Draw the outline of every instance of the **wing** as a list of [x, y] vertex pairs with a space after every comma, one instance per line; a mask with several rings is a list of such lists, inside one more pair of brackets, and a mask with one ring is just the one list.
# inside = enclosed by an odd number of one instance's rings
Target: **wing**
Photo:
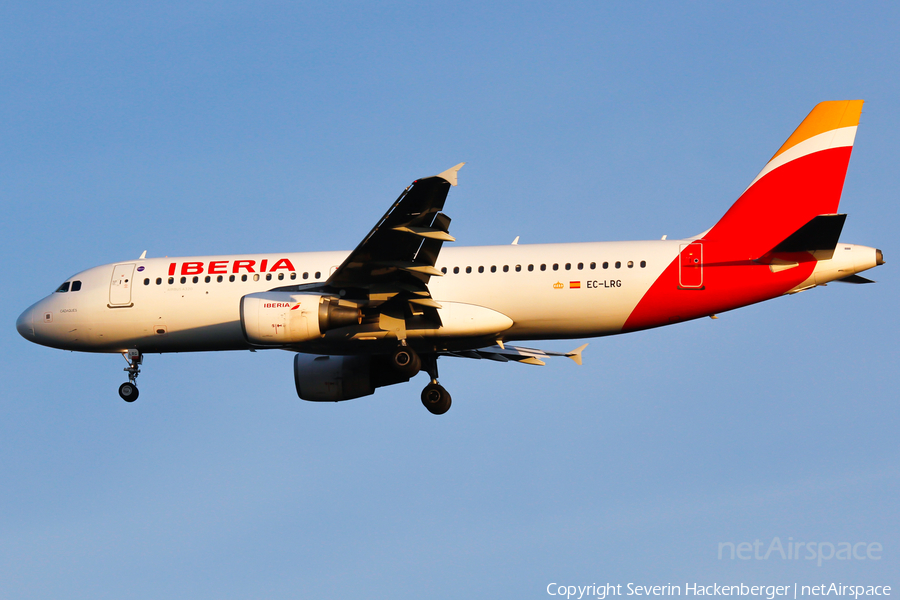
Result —
[[315, 289], [340, 295], [342, 299], [356, 302], [367, 309], [375, 309], [379, 317], [382, 329], [393, 330], [400, 337], [405, 337], [405, 323], [413, 317], [420, 317], [439, 326], [441, 322], [436, 309], [441, 307], [431, 296], [427, 286], [431, 277], [443, 275], [434, 267], [443, 242], [455, 240], [448, 232], [451, 219], [441, 212], [450, 187], [457, 185], [457, 172], [466, 163], [461, 163], [438, 175], [417, 180], [407, 187], [384, 215], [362, 241], [324, 283], [314, 286], [301, 286], [306, 290]]
[[568, 357], [580, 365], [582, 364], [582, 352], [589, 344], [585, 344], [567, 353], [560, 353], [528, 348], [503, 345], [470, 350], [445, 352], [440, 355], [479, 359], [487, 359], [502, 362], [512, 361], [529, 364], [542, 366], [546, 364], [542, 359], [550, 357]]

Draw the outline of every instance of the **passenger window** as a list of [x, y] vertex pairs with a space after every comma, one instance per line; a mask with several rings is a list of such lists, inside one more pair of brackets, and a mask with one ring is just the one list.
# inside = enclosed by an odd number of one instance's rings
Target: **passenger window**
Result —
[[149, 278], [145, 278], [144, 283], [145, 287], [146, 286], [150, 284], [150, 280]]
[[607, 262], [603, 262], [602, 267], [604, 269], [608, 269], [609, 267], [609, 263]]
[[640, 263], [640, 267], [643, 268], [647, 267], [646, 266], [646, 261], [641, 261]]
[[590, 269], [592, 270], [596, 269], [596, 262], [591, 262], [590, 265]]
[[459, 272], [459, 267], [454, 267], [453, 272], [454, 274], [458, 274]]
[[278, 280], [283, 280], [284, 278], [284, 274], [283, 272], [278, 274]]
[[498, 270], [497, 269], [496, 266], [492, 265], [491, 268], [491, 272], [494, 273]]
[[229, 276], [229, 282], [234, 282], [236, 278], [233, 274]]
[[483, 266], [479, 266], [478, 268], [478, 272], [481, 273], [485, 272], [484, 271], [484, 267]]
[[628, 261], [627, 263], [627, 267], [629, 268], [633, 268], [634, 264], [633, 261]]
[[503, 272], [507, 272], [509, 271], [509, 267], [508, 265], [504, 265], [503, 268]]
[[259, 274], [254, 274], [253, 279], [254, 282], [259, 281]]
[[470, 273], [472, 272], [472, 268], [471, 266], [467, 266], [466, 269], [466, 273]]
[[162, 283], [162, 278], [157, 278], [156, 281], [156, 285], [161, 285]]
[[555, 271], [559, 270], [559, 266], [558, 263], [554, 263], [553, 266], [553, 270]]
[[584, 266], [584, 264], [582, 263], [578, 263], [577, 268], [579, 270], [583, 270]]
[[534, 266], [533, 264], [529, 264], [528, 267], [528, 271], [530, 272], [534, 270]]
[[223, 277], [222, 275], [218, 275], [217, 278], [217, 282], [219, 283], [223, 282]]
[[615, 266], [616, 270], [617, 269], [621, 268], [621, 263], [620, 261], [616, 261]]
[[448, 270], [446, 267], [442, 267], [441, 270], [442, 274], [447, 274]]
[[297, 274], [296, 272], [292, 272], [290, 276], [291, 281], [292, 280], [296, 280], [297, 276]]
[[170, 285], [174, 284], [174, 277], [169, 277], [167, 281], [168, 284]]
[[[304, 272], [302, 276], [303, 279], [305, 280], [309, 278], [309, 274], [308, 272]], [[258, 281], [258, 278], [257, 279]]]
[[517, 264], [515, 267], [516, 272], [521, 272], [522, 268], [521, 264]]
[[542, 271], [546, 271], [546, 264], [541, 264], [540, 266], [540, 270]]
[[315, 279], [320, 279], [321, 277], [321, 272], [316, 272], [315, 275]]
[[566, 263], [565, 266], [565, 270], [571, 270], [571, 263]]
[[211, 276], [207, 275], [205, 278], [205, 283], [210, 283], [211, 281]]
[[267, 273], [266, 276], [266, 280], [269, 281], [272, 279], [272, 275], [271, 273]]
[[198, 276], [194, 276], [192, 279], [192, 283], [197, 284], [199, 280], [199, 278]]
[[241, 278], [242, 283], [243, 282], [246, 282], [248, 278], [247, 274], [243, 274]]

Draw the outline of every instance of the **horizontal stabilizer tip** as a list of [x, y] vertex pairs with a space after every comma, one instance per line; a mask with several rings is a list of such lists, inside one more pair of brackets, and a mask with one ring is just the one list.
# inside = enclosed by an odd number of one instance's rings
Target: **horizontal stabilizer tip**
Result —
[[465, 162], [462, 162], [451, 168], [441, 173], [436, 176], [444, 179], [449, 182], [453, 186], [457, 186], [458, 182], [457, 177], [458, 171], [464, 166]]

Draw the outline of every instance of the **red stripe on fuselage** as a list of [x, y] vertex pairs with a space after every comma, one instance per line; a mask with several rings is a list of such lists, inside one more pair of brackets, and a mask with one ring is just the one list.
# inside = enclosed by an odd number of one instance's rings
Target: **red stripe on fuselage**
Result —
[[808, 278], [817, 264], [808, 253], [798, 253], [791, 255], [792, 260], [804, 259], [796, 267], [772, 273], [768, 265], [754, 263], [750, 261], [717, 261], [716, 256], [722, 253], [715, 242], [704, 242], [703, 289], [679, 289], [679, 276], [680, 258], [676, 257], [642, 298], [625, 323], [623, 332], [645, 329], [702, 317], [759, 302], [782, 295]]

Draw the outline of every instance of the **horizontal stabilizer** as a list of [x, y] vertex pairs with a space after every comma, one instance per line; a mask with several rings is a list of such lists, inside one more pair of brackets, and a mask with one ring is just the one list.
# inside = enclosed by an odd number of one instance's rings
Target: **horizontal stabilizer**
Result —
[[546, 365], [542, 359], [550, 357], [568, 357], [580, 365], [582, 364], [581, 353], [589, 344], [585, 344], [567, 353], [561, 353], [528, 348], [505, 345], [499, 345], [477, 349], [446, 352], [442, 355], [479, 359], [486, 359], [504, 362], [511, 361], [540, 366]]
[[841, 279], [835, 280], [840, 282], [856, 284], [862, 284], [875, 283], [875, 281], [868, 279], [855, 274]]
[[847, 214], [842, 214], [817, 215], [773, 248], [770, 253], [810, 252], [821, 251], [833, 251], [837, 245]]

